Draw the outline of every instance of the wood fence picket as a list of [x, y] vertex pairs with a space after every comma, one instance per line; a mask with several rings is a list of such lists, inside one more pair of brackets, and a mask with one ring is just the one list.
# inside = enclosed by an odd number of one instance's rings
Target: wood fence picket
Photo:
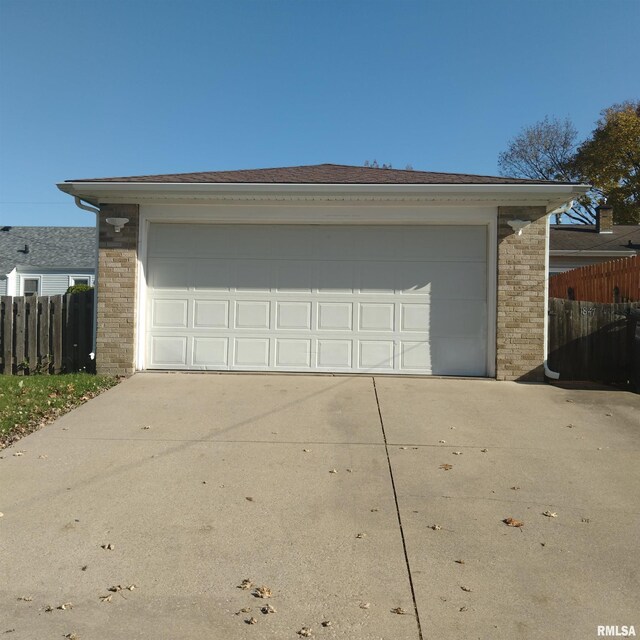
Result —
[[38, 373], [54, 373], [93, 370], [94, 364], [90, 356], [93, 343], [93, 323], [94, 291], [71, 294], [48, 296], [30, 296], [22, 297], [0, 296], [0, 354], [2, 358], [0, 372], [6, 375], [22, 375]]
[[562, 273], [556, 274], [549, 277], [549, 297], [603, 303], [616, 303], [640, 301], [640, 255], [590, 265]]

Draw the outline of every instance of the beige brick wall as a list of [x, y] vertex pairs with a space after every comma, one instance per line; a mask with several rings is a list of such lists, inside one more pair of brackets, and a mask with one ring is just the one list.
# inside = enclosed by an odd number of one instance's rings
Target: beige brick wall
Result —
[[[139, 205], [104, 205], [100, 207], [97, 308], [96, 365], [98, 373], [110, 375], [130, 375], [135, 371], [136, 309], [137, 250], [139, 221]], [[106, 217], [128, 217], [129, 221], [120, 232], [116, 233], [114, 227], [106, 223]]]
[[[498, 207], [497, 337], [496, 362], [496, 376], [498, 380], [542, 381], [544, 377], [543, 365], [544, 357], [545, 264], [546, 207]], [[519, 236], [508, 226], [507, 221], [517, 218], [532, 221]]]
[[[498, 248], [496, 376], [498, 380], [543, 381], [544, 340], [545, 242], [546, 212], [544, 207], [498, 207]], [[139, 222], [139, 210], [137, 205], [102, 205], [100, 214], [97, 327], [97, 372], [112, 375], [130, 375], [135, 371], [137, 250]], [[517, 236], [506, 222], [515, 218], [532, 220], [532, 224], [525, 228], [521, 236]], [[129, 223], [118, 233], [104, 221], [108, 217], [129, 217]]]

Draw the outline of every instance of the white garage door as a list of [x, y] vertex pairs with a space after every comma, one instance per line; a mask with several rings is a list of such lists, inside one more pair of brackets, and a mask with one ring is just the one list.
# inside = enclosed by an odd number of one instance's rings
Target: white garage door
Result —
[[484, 376], [487, 369], [487, 232], [485, 226], [357, 226], [213, 225], [151, 224], [148, 248], [147, 281], [147, 367], [151, 369], [239, 370], [359, 372]]

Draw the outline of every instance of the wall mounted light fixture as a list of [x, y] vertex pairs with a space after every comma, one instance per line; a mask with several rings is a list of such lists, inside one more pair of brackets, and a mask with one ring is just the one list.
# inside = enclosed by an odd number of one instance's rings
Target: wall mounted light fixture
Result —
[[114, 218], [106, 218], [106, 222], [111, 225], [114, 226], [115, 232], [120, 232], [123, 227], [129, 222], [129, 218], [118, 218], [112, 217]]
[[507, 223], [519, 237], [522, 234], [523, 229], [530, 225], [532, 221], [528, 220], [515, 219], [507, 222]]

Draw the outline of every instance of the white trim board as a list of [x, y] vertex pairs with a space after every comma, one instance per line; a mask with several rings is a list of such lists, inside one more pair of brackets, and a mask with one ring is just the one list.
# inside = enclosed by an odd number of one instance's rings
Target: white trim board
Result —
[[294, 205], [284, 206], [280, 203], [276, 206], [269, 204], [245, 206], [213, 205], [142, 205], [140, 209], [138, 249], [136, 348], [136, 370], [146, 370], [146, 304], [147, 292], [146, 279], [149, 227], [154, 222], [184, 224], [327, 224], [334, 225], [338, 224], [439, 225], [478, 225], [487, 227], [487, 377], [495, 377], [496, 367], [497, 266], [497, 207], [444, 207], [408, 206], [396, 207], [384, 206], [366, 207], [314, 205]]

